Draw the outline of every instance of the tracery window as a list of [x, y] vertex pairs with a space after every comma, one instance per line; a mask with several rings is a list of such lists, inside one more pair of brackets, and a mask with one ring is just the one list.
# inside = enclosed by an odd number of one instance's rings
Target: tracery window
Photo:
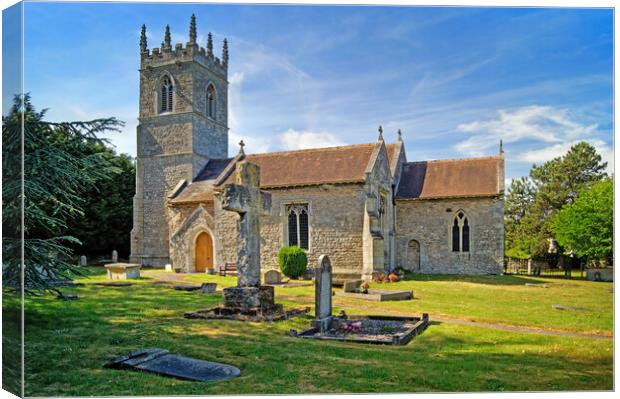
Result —
[[171, 112], [173, 108], [173, 86], [172, 81], [169, 76], [165, 75], [162, 79], [160, 88], [161, 92], [160, 97], [160, 113]]
[[308, 208], [307, 204], [293, 204], [287, 206], [288, 230], [288, 246], [299, 246], [300, 248], [307, 249], [309, 248], [309, 229]]
[[216, 117], [216, 104], [217, 106], [216, 92], [214, 87], [211, 83], [207, 89], [207, 116], [210, 118], [215, 119]]
[[459, 211], [453, 219], [452, 226], [452, 252], [470, 252], [470, 228], [468, 218], [463, 211]]

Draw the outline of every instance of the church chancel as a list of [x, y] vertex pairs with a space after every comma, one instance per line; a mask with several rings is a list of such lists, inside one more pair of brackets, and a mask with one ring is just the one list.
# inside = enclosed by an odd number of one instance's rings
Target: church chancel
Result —
[[[379, 273], [398, 268], [422, 273], [500, 274], [503, 268], [504, 151], [488, 157], [409, 162], [406, 156], [404, 134], [399, 131], [391, 144], [381, 129], [372, 143], [271, 153], [253, 154], [241, 145], [235, 157], [228, 157], [228, 77], [229, 55], [227, 41], [223, 40], [220, 56], [215, 55], [213, 37], [209, 33], [205, 48], [198, 44], [196, 22], [192, 15], [188, 42], [173, 45], [167, 32], [161, 47], [148, 49], [145, 26], [140, 39], [140, 100], [136, 170], [137, 176], [130, 262], [148, 266], [163, 267], [167, 264], [184, 272], [217, 272], [229, 264], [240, 264], [258, 262], [263, 271], [277, 269], [277, 253], [284, 246], [297, 245], [306, 251], [310, 265], [317, 264], [320, 254], [329, 254], [335, 277], [370, 279]], [[260, 168], [260, 184], [255, 188], [249, 175], [242, 193], [224, 187], [237, 182], [245, 164]], [[242, 229], [251, 229], [254, 221], [259, 222], [259, 238], [243, 251], [237, 245], [237, 234]], [[252, 270], [247, 282], [259, 281], [260, 271]], [[252, 209], [255, 219], [245, 221], [246, 209]], [[235, 202], [225, 200], [233, 193], [239, 194]], [[267, 198], [272, 199], [267, 213]]]

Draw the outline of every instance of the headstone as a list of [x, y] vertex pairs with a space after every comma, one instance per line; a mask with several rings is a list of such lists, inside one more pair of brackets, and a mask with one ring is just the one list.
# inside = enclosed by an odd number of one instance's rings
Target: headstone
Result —
[[319, 266], [316, 270], [315, 283], [315, 326], [318, 326], [322, 333], [330, 328], [332, 316], [332, 268], [330, 260], [327, 255], [321, 255], [319, 258]]
[[118, 261], [118, 252], [115, 250], [113, 250], [112, 253], [112, 263], [117, 263]]
[[357, 292], [357, 289], [360, 288], [361, 284], [362, 284], [362, 280], [346, 280], [343, 285], [343, 291], [349, 293], [353, 293]]
[[107, 270], [107, 274], [109, 280], [114, 280], [140, 279], [140, 270], [141, 266], [140, 264], [122, 263], [112, 263], [110, 264], [106, 264], [105, 267]]
[[117, 357], [103, 365], [106, 368], [121, 369], [127, 369], [151, 372], [165, 376], [178, 378], [183, 380], [206, 381], [212, 381], [223, 380], [236, 377], [240, 375], [240, 370], [236, 367], [225, 364], [212, 362], [191, 358], [169, 353], [169, 351], [158, 348], [144, 349], [133, 352], [127, 355]]
[[214, 293], [215, 292], [217, 287], [217, 283], [208, 282], [201, 284], [201, 292], [204, 294]]
[[259, 308], [263, 311], [274, 307], [273, 297], [273, 287], [267, 286], [260, 286], [260, 215], [268, 215], [271, 208], [271, 195], [264, 191], [260, 190], [260, 169], [257, 165], [243, 161], [236, 164], [236, 184], [227, 184], [222, 192], [221, 201], [222, 208], [239, 214], [237, 225], [237, 286], [223, 289], [224, 307], [236, 308], [242, 311]]
[[263, 274], [263, 278], [264, 284], [280, 284], [281, 282], [281, 275], [279, 271], [275, 270], [268, 270]]
[[171, 264], [166, 264], [165, 267], [165, 272], [173, 272], [173, 269]]
[[87, 260], [86, 256], [82, 255], [80, 258], [80, 266], [87, 266]]

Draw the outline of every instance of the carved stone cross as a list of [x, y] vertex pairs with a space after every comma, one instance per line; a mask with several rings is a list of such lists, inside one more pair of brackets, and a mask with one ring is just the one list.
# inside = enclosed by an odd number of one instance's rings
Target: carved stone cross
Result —
[[271, 208], [271, 194], [260, 190], [260, 169], [258, 165], [242, 161], [236, 164], [236, 184], [227, 184], [224, 188], [221, 203], [223, 209], [239, 213], [237, 228], [237, 245], [238, 249], [237, 262], [237, 270], [238, 274], [237, 287], [260, 287], [260, 215], [268, 215]]

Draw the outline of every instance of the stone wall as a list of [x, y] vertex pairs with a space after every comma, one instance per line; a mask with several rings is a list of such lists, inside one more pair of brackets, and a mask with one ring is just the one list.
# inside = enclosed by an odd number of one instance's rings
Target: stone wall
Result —
[[[307, 252], [309, 267], [315, 267], [321, 254], [329, 254], [335, 273], [360, 273], [362, 265], [362, 233], [365, 195], [361, 184], [326, 185], [268, 190], [272, 196], [272, 206], [271, 215], [261, 217], [261, 268], [265, 270], [278, 268], [277, 255], [281, 247], [287, 245], [287, 224], [286, 205], [293, 203], [307, 203], [309, 211], [309, 248]], [[216, 267], [222, 267], [224, 263], [236, 262], [236, 229], [237, 213], [222, 210], [217, 200], [214, 207], [215, 216], [216, 254]]]
[[[134, 198], [134, 224], [131, 241], [131, 261], [152, 266], [162, 266], [170, 261], [169, 241], [174, 231], [169, 225], [169, 218], [166, 201], [171, 190], [182, 180], [192, 181], [204, 166], [209, 158], [217, 159], [226, 158], [228, 149], [227, 106], [227, 68], [217, 59], [195, 46], [187, 46], [142, 56], [140, 75], [140, 100], [139, 125], [137, 131], [137, 161], [136, 194]], [[174, 89], [172, 112], [159, 113], [160, 82], [165, 75], [173, 80]], [[206, 103], [207, 87], [211, 84], [215, 87], [217, 96], [216, 118], [207, 117]]]
[[186, 272], [195, 272], [195, 245], [198, 235], [206, 231], [211, 237], [213, 243], [215, 225], [212, 213], [209, 212], [209, 206], [205, 204], [199, 204], [197, 205], [187, 205], [171, 207], [169, 212], [170, 218], [170, 259], [174, 269], [179, 268]]
[[[415, 248], [415, 245], [410, 246], [410, 240], [416, 240], [419, 244], [420, 269], [415, 271], [423, 273], [456, 274], [500, 274], [503, 269], [503, 241], [504, 237], [503, 218], [503, 197], [485, 198], [461, 198], [429, 200], [397, 200], [396, 211], [396, 243], [397, 265], [411, 271], [416, 266], [411, 264], [412, 254], [407, 255], [410, 248]], [[468, 218], [470, 226], [470, 252], [451, 252], [451, 229], [454, 216], [460, 210], [464, 211]]]

